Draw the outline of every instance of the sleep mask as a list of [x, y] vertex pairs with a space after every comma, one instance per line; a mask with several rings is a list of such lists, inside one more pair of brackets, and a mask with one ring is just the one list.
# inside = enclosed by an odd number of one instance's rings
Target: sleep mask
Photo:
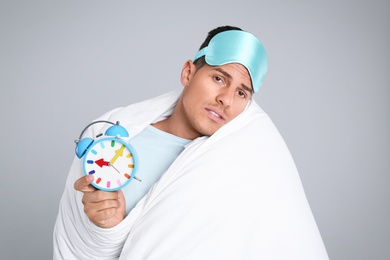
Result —
[[264, 47], [255, 36], [247, 32], [238, 30], [230, 30], [219, 33], [212, 38], [207, 46], [201, 49], [195, 56], [194, 61], [200, 57], [205, 56], [205, 60], [208, 65], [215, 66], [219, 66], [231, 63], [238, 63], [244, 66], [248, 71], [251, 79], [254, 92], [258, 92], [267, 70], [267, 59]]

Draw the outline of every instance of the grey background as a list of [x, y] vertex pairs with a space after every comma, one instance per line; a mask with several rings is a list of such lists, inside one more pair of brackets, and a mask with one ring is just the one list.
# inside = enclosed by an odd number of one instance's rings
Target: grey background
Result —
[[203, 0], [197, 1], [125, 1], [75, 0], [59, 1], [37, 0], [0, 0], [0, 84], [1, 148], [0, 215], [0, 259], [50, 259], [52, 255], [52, 231], [67, 173], [74, 155], [74, 141], [86, 124], [108, 110], [181, 88], [179, 74], [184, 60], [192, 58], [209, 30], [217, 26], [227, 24], [239, 26], [258, 36], [265, 46], [269, 57], [269, 72], [260, 91], [255, 98], [271, 117], [285, 139], [296, 162], [311, 207], [331, 259], [390, 259], [389, 153], [390, 109], [389, 103], [390, 39], [390, 1], [308, 1]]

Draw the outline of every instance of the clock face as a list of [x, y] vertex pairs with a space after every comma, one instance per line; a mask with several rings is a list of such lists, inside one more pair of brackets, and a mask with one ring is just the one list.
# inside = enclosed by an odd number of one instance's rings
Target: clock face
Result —
[[84, 156], [84, 163], [83, 161], [85, 175], [91, 174], [95, 177], [92, 185], [99, 189], [107, 191], [112, 191], [121, 189], [129, 183], [134, 177], [137, 166], [137, 158], [133, 148], [129, 144], [122, 140], [117, 138], [102, 138], [102, 139], [95, 141]]

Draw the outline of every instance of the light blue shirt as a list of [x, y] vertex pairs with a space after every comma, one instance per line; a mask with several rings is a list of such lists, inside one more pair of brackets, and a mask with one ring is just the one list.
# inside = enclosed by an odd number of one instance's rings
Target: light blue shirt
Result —
[[191, 140], [184, 139], [170, 134], [160, 130], [152, 126], [149, 126], [140, 133], [131, 139], [129, 143], [132, 145], [138, 157], [138, 169], [135, 176], [143, 181], [138, 181], [134, 179], [126, 186], [122, 190], [124, 194], [126, 202], [126, 213], [127, 215], [138, 202], [160, 178], [162, 175], [169, 167], [177, 157], [184, 149], [185, 145], [189, 143]]

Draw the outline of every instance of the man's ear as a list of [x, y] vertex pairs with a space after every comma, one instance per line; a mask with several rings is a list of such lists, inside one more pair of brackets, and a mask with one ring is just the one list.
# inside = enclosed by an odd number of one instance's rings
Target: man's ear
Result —
[[181, 82], [183, 86], [184, 87], [188, 86], [188, 85], [196, 71], [196, 67], [192, 61], [190, 60], [189, 60], [184, 63], [181, 74]]

